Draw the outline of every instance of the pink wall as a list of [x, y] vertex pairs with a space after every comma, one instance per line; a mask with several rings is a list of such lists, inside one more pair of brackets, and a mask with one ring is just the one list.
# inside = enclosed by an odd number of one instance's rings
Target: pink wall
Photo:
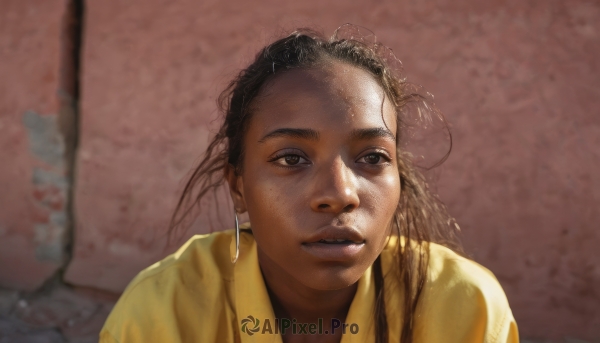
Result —
[[[474, 259], [493, 270], [504, 287], [524, 337], [555, 338], [567, 336], [585, 339], [600, 338], [600, 256], [595, 249], [600, 243], [600, 167], [600, 70], [600, 4], [592, 1], [410, 1], [202, 1], [87, 1], [82, 57], [80, 120], [74, 200], [75, 250], [65, 276], [69, 283], [119, 292], [136, 272], [164, 255], [164, 229], [183, 180], [206, 146], [212, 119], [216, 118], [215, 96], [234, 72], [249, 61], [257, 49], [281, 31], [299, 26], [316, 26], [331, 34], [341, 23], [352, 22], [369, 28], [402, 59], [408, 79], [426, 86], [452, 125], [455, 144], [451, 157], [437, 173], [439, 191], [463, 230], [465, 244]], [[11, 136], [0, 134], [2, 160], [11, 161], [10, 168], [0, 168], [0, 283], [15, 287], [32, 287], [38, 283], [22, 281], [5, 261], [13, 260], [28, 266], [27, 278], [42, 280], [54, 269], [32, 269], [49, 264], [35, 257], [34, 231], [36, 216], [31, 173], [38, 160], [31, 154], [22, 118], [28, 108], [43, 114], [56, 113], [56, 79], [42, 77], [58, 71], [58, 23], [62, 2], [53, 1], [25, 31], [34, 33], [47, 20], [55, 24], [55, 33], [29, 42], [35, 51], [3, 48], [0, 53], [11, 56], [10, 64], [0, 63], [0, 70], [11, 76], [0, 81], [0, 132], [11, 132]], [[1, 32], [0, 47], [12, 46], [7, 40], [23, 22]], [[210, 232], [210, 220], [202, 216], [193, 232]], [[230, 215], [213, 215], [214, 229], [220, 228], [218, 217], [229, 223]], [[20, 88], [10, 89], [14, 81], [19, 79]], [[32, 6], [19, 5], [20, 9], [32, 11]], [[21, 19], [30, 12], [18, 12]]]
[[63, 65], [65, 45], [62, 39], [66, 1], [62, 0], [14, 1], [1, 0], [0, 5], [0, 286], [30, 290], [36, 289], [66, 261], [65, 247], [68, 227], [67, 197], [70, 185], [66, 158], [67, 150], [67, 127], [63, 120], [69, 116], [68, 110], [69, 90], [64, 78], [66, 71]]

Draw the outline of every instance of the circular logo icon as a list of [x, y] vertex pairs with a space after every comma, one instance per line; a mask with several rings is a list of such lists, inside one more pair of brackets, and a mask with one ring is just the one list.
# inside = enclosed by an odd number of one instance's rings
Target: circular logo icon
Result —
[[260, 320], [259, 319], [255, 319], [253, 316], [249, 315], [249, 316], [241, 321], [241, 331], [251, 336], [259, 331]]

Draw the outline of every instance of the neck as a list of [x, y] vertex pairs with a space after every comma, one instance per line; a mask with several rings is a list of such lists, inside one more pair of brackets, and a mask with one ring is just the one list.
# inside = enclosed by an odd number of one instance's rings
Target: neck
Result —
[[344, 322], [357, 289], [357, 283], [341, 289], [333, 290], [317, 290], [306, 286], [302, 284], [281, 268], [258, 249], [258, 258], [261, 269], [273, 308], [274, 313], [277, 318], [295, 319], [300, 323], [316, 323], [320, 317], [326, 323], [330, 323], [332, 318], [338, 319]]

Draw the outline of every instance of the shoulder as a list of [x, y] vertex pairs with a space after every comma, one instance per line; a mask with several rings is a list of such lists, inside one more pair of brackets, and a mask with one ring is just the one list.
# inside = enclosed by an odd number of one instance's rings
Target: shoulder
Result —
[[504, 297], [504, 293], [499, 283], [494, 275], [491, 271], [474, 261], [460, 255], [448, 248], [438, 244], [433, 243], [429, 243], [428, 283], [432, 286], [438, 284], [443, 284], [447, 287], [455, 288], [466, 290], [479, 290], [486, 295], [493, 296], [495, 295]]
[[224, 312], [230, 299], [228, 291], [233, 278], [233, 270], [230, 258], [230, 246], [233, 234], [231, 230], [203, 235], [197, 235], [191, 238], [177, 251], [142, 271], [132, 280], [113, 309], [104, 326], [102, 334], [107, 337], [112, 336], [119, 341], [146, 341], [150, 337], [170, 340], [171, 335], [179, 335], [175, 332], [171, 332], [181, 324], [177, 322], [169, 323], [177, 318], [182, 318], [179, 314], [194, 312], [218, 311], [220, 307]]
[[232, 269], [229, 250], [232, 236], [231, 230], [202, 235], [196, 235], [191, 238], [174, 253], [141, 271], [131, 282], [124, 292], [122, 298], [127, 298], [141, 289], [158, 288], [162, 291], [190, 282], [201, 282], [208, 278], [212, 283], [220, 279], [232, 279]]
[[147, 268], [138, 274], [127, 288], [133, 288], [138, 284], [143, 283], [147, 279], [164, 277], [163, 275], [169, 276], [169, 274], [190, 274], [200, 279], [208, 277], [215, 277], [214, 273], [218, 273], [221, 278], [230, 279], [232, 276], [232, 265], [230, 259], [230, 253], [229, 249], [233, 235], [232, 230], [217, 232], [201, 235], [196, 235], [191, 238], [174, 253]]
[[[425, 327], [421, 326], [422, 334], [426, 334], [430, 342], [438, 342], [438, 337], [428, 337], [453, 333], [451, 337], [457, 337], [456, 342], [497, 342], [518, 341], [516, 325], [506, 296], [500, 284], [491, 271], [477, 263], [459, 255], [450, 249], [435, 243], [429, 243], [429, 252], [428, 275], [423, 291], [419, 306], [419, 314], [427, 318], [429, 330], [425, 333]], [[441, 341], [452, 342], [447, 338], [439, 337]], [[436, 326], [435, 330], [431, 331], [431, 325]]]

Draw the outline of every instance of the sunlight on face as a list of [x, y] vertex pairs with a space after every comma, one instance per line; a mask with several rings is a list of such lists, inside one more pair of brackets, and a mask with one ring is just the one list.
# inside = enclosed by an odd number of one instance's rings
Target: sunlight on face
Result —
[[329, 62], [313, 68], [287, 71], [276, 77], [264, 87], [253, 105], [252, 117], [244, 141], [245, 148], [242, 173], [240, 177], [241, 189], [259, 251], [259, 260], [263, 271], [275, 273], [311, 289], [326, 290], [340, 289], [355, 283], [375, 260], [383, 248], [400, 196], [400, 182], [396, 158], [396, 116], [393, 106], [375, 79], [365, 70], [340, 62]]

